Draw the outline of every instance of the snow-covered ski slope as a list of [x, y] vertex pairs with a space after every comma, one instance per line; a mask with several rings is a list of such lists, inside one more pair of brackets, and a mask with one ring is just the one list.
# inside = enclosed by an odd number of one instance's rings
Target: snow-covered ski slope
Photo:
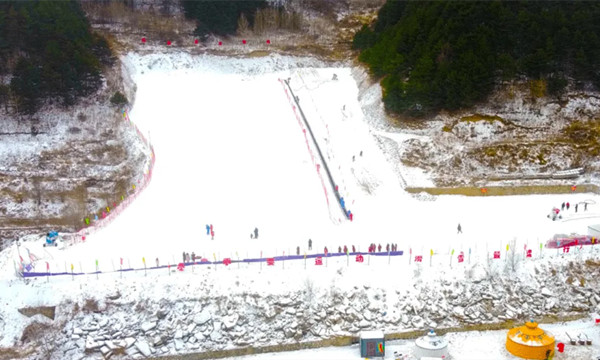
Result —
[[[408, 265], [408, 255], [423, 255], [425, 268], [418, 281], [434, 283], [440, 273], [453, 273], [462, 281], [466, 267], [449, 269], [448, 253], [473, 250], [473, 262], [482, 261], [491, 251], [501, 251], [504, 260], [506, 244], [516, 238], [519, 250], [525, 245], [536, 250], [555, 233], [586, 233], [588, 225], [599, 223], [600, 199], [595, 194], [543, 195], [499, 197], [421, 196], [421, 201], [403, 191], [402, 182], [393, 170], [398, 164], [389, 162], [374, 137], [383, 135], [391, 139], [403, 139], [396, 133], [387, 134], [364, 118], [357, 86], [349, 66], [326, 64], [313, 59], [272, 56], [263, 58], [243, 59], [175, 54], [128, 55], [123, 58], [125, 69], [136, 83], [137, 93], [129, 115], [154, 146], [156, 161], [150, 185], [108, 226], [88, 236], [84, 243], [66, 247], [42, 248], [43, 240], [21, 242], [21, 254], [26, 248], [39, 259], [34, 270], [44, 272], [48, 261], [51, 272], [62, 272], [74, 263], [75, 271], [94, 272], [96, 258], [101, 271], [110, 271], [124, 257], [124, 267], [143, 268], [143, 256], [151, 267], [157, 257], [162, 265], [180, 263], [183, 250], [209, 259], [266, 257], [294, 253], [296, 246], [309, 253], [322, 252], [325, 245], [332, 252], [345, 245], [365, 251], [370, 243], [397, 243], [406, 256], [391, 259], [375, 257], [359, 264], [340, 256], [329, 260], [328, 268], [309, 262], [306, 270], [302, 260], [260, 269], [258, 264], [212, 268], [198, 266], [169, 276], [165, 269], [117, 274], [91, 275], [34, 280], [26, 283], [15, 279], [12, 262], [19, 259], [15, 245], [0, 254], [0, 300], [5, 306], [0, 313], [6, 324], [0, 345], [8, 346], [19, 337], [26, 321], [14, 309], [24, 306], [52, 305], [70, 298], [81, 303], [90, 296], [100, 298], [118, 290], [127, 299], [177, 299], [184, 291], [217, 296], [249, 291], [264, 294], [284, 294], [301, 288], [311, 278], [321, 290], [333, 284], [347, 289], [366, 284], [392, 291], [411, 287], [412, 264]], [[315, 144], [308, 140], [279, 79], [289, 79], [347, 207], [354, 215], [354, 221], [345, 220], [322, 170], [318, 171]], [[564, 221], [551, 222], [546, 216], [552, 207], [568, 200], [571, 204], [592, 200], [587, 212], [570, 210], [564, 214]], [[206, 234], [205, 226], [212, 223], [215, 233], [214, 241]], [[432, 268], [427, 267], [431, 248], [435, 254]], [[534, 274], [532, 266], [522, 266], [521, 273]], [[249, 238], [255, 227], [259, 229], [259, 239]], [[308, 238], [313, 240], [313, 250], [307, 250]], [[457, 223], [462, 225], [463, 234], [457, 234]], [[390, 279], [390, 272], [404, 275]]]
[[[599, 222], [597, 205], [590, 205], [587, 212], [566, 212], [565, 221], [551, 222], [546, 216], [551, 208], [563, 202], [599, 201], [593, 194], [484, 197], [440, 196], [431, 201], [419, 201], [402, 190], [401, 182], [375, 141], [375, 132], [365, 120], [358, 97], [358, 89], [349, 67], [333, 67], [312, 59], [271, 56], [266, 58], [242, 59], [180, 54], [128, 55], [123, 60], [137, 87], [136, 98], [129, 116], [154, 145], [156, 160], [152, 182], [139, 198], [107, 227], [89, 236], [85, 243], [63, 249], [42, 249], [42, 243], [27, 245], [31, 251], [61, 270], [64, 262], [82, 262], [84, 271], [95, 270], [94, 259], [106, 264], [121, 257], [130, 259], [132, 267], [142, 267], [141, 257], [153, 260], [158, 257], [162, 264], [179, 262], [183, 251], [218, 260], [238, 253], [241, 258], [288, 254], [300, 246], [301, 253], [322, 251], [325, 245], [332, 252], [346, 245], [365, 251], [370, 243], [398, 243], [399, 249], [411, 254], [448, 253], [451, 249], [484, 253], [502, 249], [514, 238], [521, 247], [537, 248], [555, 233], [587, 232], [587, 225]], [[352, 222], [345, 219], [335, 199], [334, 190], [325, 178], [315, 146], [305, 135], [280, 79], [289, 79], [347, 207], [355, 215]], [[214, 240], [205, 231], [206, 224], [213, 224]], [[259, 239], [249, 238], [255, 227], [259, 230]], [[309, 237], [313, 242], [313, 251], [306, 249]], [[463, 234], [457, 234], [457, 223], [462, 224]]]

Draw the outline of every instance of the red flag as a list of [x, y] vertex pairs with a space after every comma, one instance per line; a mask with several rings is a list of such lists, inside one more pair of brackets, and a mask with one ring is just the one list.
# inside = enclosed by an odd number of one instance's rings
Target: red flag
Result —
[[266, 261], [267, 261], [267, 265], [270, 266], [274, 266], [274, 263], [275, 259], [273, 258], [267, 258]]
[[179, 263], [177, 267], [177, 270], [182, 271], [184, 271], [185, 265], [184, 263]]
[[464, 262], [464, 254], [462, 251], [458, 256], [458, 263], [460, 263]]
[[600, 318], [596, 318], [595, 321], [596, 324], [600, 324]]
[[532, 256], [532, 251], [533, 250], [529, 249], [528, 248], [526, 256], [527, 258], [531, 258]]
[[120, 258], [120, 265], [123, 265], [123, 258]]
[[47, 272], [49, 272], [49, 264], [47, 261], [46, 264]]
[[209, 260], [205, 258], [202, 258], [201, 261], [202, 263], [206, 263], [210, 261]]
[[322, 257], [316, 257], [315, 260], [315, 265], [321, 265], [323, 264], [322, 259]]
[[415, 262], [422, 262], [422, 256], [418, 255], [416, 256], [415, 257]]
[[223, 264], [227, 266], [230, 264], [231, 264], [231, 260], [230, 258], [226, 258], [223, 260]]
[[494, 251], [494, 259], [500, 259], [500, 251]]
[[356, 262], [362, 263], [364, 260], [363, 256], [361, 254], [357, 254], [359, 255], [356, 255]]

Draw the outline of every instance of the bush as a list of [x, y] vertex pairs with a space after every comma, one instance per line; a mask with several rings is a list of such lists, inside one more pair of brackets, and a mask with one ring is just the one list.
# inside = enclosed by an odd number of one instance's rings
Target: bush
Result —
[[118, 91], [114, 93], [114, 95], [110, 98], [110, 102], [114, 105], [120, 106], [128, 103], [128, 101], [124, 94]]

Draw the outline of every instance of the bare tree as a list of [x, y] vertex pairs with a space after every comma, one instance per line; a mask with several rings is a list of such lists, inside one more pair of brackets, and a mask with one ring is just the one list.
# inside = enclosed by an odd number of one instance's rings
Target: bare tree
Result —
[[239, 35], [245, 35], [248, 33], [249, 29], [249, 23], [245, 15], [242, 13], [239, 18], [237, 26], [237, 31]]

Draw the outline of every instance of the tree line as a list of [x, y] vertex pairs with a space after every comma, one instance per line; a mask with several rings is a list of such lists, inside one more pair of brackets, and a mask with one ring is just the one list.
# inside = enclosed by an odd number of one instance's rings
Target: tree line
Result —
[[78, 98], [89, 95], [96, 91], [102, 83], [101, 67], [112, 63], [113, 59], [107, 43], [102, 37], [91, 33], [89, 24], [78, 2], [73, 0], [67, 1], [0, 1], [0, 79], [11, 79], [0, 83], [0, 100], [6, 108], [9, 102], [13, 104], [18, 112], [29, 114], [36, 112], [44, 104], [50, 101], [56, 101], [65, 106], [74, 104]]
[[600, 20], [600, 3], [583, 1], [483, 1], [469, 2], [447, 1], [400, 1], [388, 0], [380, 10], [376, 22], [370, 26], [364, 26], [353, 38], [353, 48], [360, 50], [359, 60], [367, 64], [372, 74], [381, 80], [384, 104], [388, 111], [414, 116], [423, 116], [443, 109], [454, 110], [470, 106], [485, 99], [500, 82], [518, 79], [531, 79], [543, 84], [545, 94], [560, 96], [569, 83], [578, 88], [600, 88]]
[[300, 30], [302, 23], [302, 18], [300, 14], [294, 11], [288, 10], [283, 6], [283, 2], [271, 2], [264, 0], [230, 0], [208, 1], [182, 0], [182, 5], [186, 18], [195, 20], [197, 25], [194, 34], [204, 38], [211, 34], [223, 36], [246, 33], [252, 31], [256, 34], [261, 34], [267, 31], [282, 29], [295, 31]]

